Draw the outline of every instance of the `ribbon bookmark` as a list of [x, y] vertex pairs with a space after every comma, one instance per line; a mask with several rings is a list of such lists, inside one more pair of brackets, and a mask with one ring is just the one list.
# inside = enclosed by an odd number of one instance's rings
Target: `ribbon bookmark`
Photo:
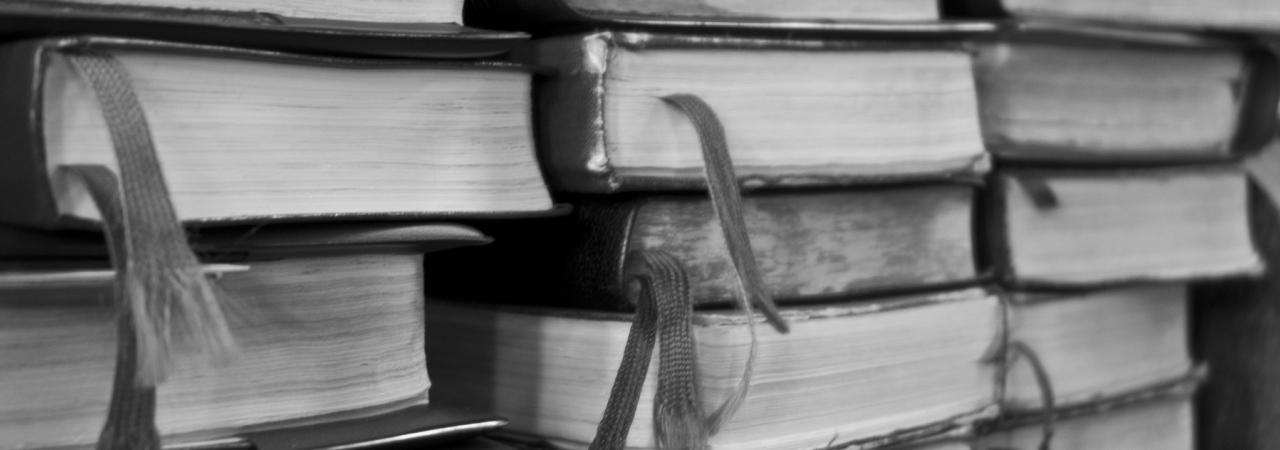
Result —
[[636, 312], [604, 414], [589, 449], [594, 450], [620, 450], [624, 448], [644, 384], [655, 343], [660, 345], [658, 379], [653, 421], [659, 448], [686, 449], [706, 449], [710, 431], [704, 420], [698, 390], [696, 367], [696, 350], [691, 331], [693, 313], [687, 277], [679, 260], [668, 253], [656, 251], [630, 253], [625, 264], [625, 281], [628, 295], [636, 306]]
[[122, 423], [153, 422], [155, 386], [165, 378], [178, 339], [221, 360], [229, 357], [236, 347], [223, 309], [191, 249], [172, 204], [143, 110], [122, 65], [113, 56], [104, 53], [70, 50], [62, 53], [94, 91], [110, 134], [119, 170], [119, 181], [104, 167], [70, 167], [65, 171], [85, 182], [99, 208], [111, 244], [110, 255], [117, 272], [117, 290], [121, 335], [111, 412], [99, 442], [99, 449], [147, 448], [154, 439], [131, 435], [139, 428]]
[[752, 304], [759, 305], [768, 322], [779, 332], [786, 333], [789, 328], [766, 289], [753, 253], [743, 214], [742, 199], [732, 161], [729, 154], [724, 129], [714, 111], [699, 97], [688, 94], [673, 94], [661, 99], [683, 111], [690, 119], [696, 130], [702, 147], [705, 174], [712, 203], [723, 232], [727, 247], [742, 290], [745, 295], [740, 306], [750, 314]]
[[79, 179], [88, 189], [95, 204], [101, 213], [112, 265], [117, 277], [113, 285], [113, 305], [116, 309], [116, 364], [108, 415], [97, 446], [98, 450], [130, 449], [147, 450], [160, 450], [161, 442], [154, 423], [156, 403], [156, 386], [143, 386], [138, 382], [139, 356], [133, 313], [127, 300], [126, 285], [122, 280], [128, 279], [129, 267], [124, 258], [116, 257], [126, 251], [128, 237], [125, 231], [122, 202], [116, 176], [104, 166], [65, 166], [59, 169], [66, 176]]

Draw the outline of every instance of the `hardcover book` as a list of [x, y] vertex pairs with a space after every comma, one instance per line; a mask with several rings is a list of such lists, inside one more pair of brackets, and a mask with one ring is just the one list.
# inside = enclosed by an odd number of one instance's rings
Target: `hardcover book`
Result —
[[[753, 383], [738, 411], [710, 440], [711, 446], [741, 449], [809, 448], [853, 444], [874, 440], [884, 447], [894, 443], [890, 436], [909, 437], [909, 431], [959, 426], [992, 415], [996, 396], [995, 367], [988, 362], [1001, 334], [1000, 301], [979, 289], [885, 298], [870, 302], [850, 302], [782, 308], [792, 327], [789, 334], [759, 333]], [[585, 447], [595, 434], [627, 341], [630, 315], [535, 307], [498, 307], [430, 300], [427, 307], [428, 366], [434, 382], [433, 400], [489, 410], [510, 420], [510, 429], [543, 436], [568, 447]], [[695, 312], [692, 334], [696, 349], [697, 393], [708, 411], [733, 391], [746, 360], [752, 339], [744, 321], [764, 319], [730, 312]], [[644, 381], [626, 448], [655, 448], [654, 398], [659, 374], [655, 363]]]
[[[460, 236], [469, 235], [472, 243], [484, 242], [484, 236], [460, 226], [401, 226], [391, 230], [316, 228], [302, 233], [329, 245], [303, 246], [289, 233], [246, 234], [214, 254], [206, 271], [220, 272], [215, 283], [230, 302], [228, 315], [240, 352], [220, 365], [178, 352], [167, 381], [158, 387], [156, 420], [159, 431], [169, 444], [215, 440], [282, 423], [341, 420], [425, 402], [429, 385], [423, 353], [422, 279], [421, 252], [439, 246], [430, 242], [440, 235], [458, 245]], [[19, 448], [81, 446], [95, 442], [107, 416], [117, 339], [116, 313], [109, 305], [114, 274], [87, 261], [81, 268], [0, 270], [0, 398], [0, 441]]]
[[1194, 278], [1218, 278], [1261, 274], [1262, 263], [1252, 241], [1248, 219], [1246, 174], [1235, 164], [1137, 169], [1076, 170], [1066, 169], [1011, 169], [996, 177], [991, 226], [992, 258], [1001, 277], [1014, 285], [1037, 287], [1095, 287], [1099, 284], [1145, 281], [1173, 281]]
[[25, 41], [0, 47], [4, 97], [0, 110], [4, 128], [0, 138], [0, 186], [7, 206], [0, 210], [0, 221], [27, 226], [52, 227], [97, 220], [100, 215], [78, 183], [56, 174], [60, 166], [90, 164], [118, 167], [108, 127], [119, 115], [102, 114], [95, 79], [75, 68], [74, 55], [89, 53], [114, 59], [125, 73], [146, 121], [129, 129], [149, 134], [178, 219], [187, 222], [223, 222], [277, 220], [383, 218], [539, 212], [552, 207], [534, 156], [530, 123], [530, 73], [517, 66], [494, 63], [459, 63], [406, 60], [355, 60], [127, 39], [89, 37]]
[[[1083, 404], [1102, 397], [1111, 397], [1184, 377], [1194, 369], [1187, 344], [1189, 337], [1187, 288], [1186, 284], [1159, 284], [1073, 293], [1043, 294], [1014, 293], [1010, 308], [1009, 339], [1021, 343], [1035, 353], [1052, 385], [1054, 400], [1059, 405]], [[1040, 409], [1044, 400], [1032, 364], [1015, 358], [1005, 379], [1004, 406], [1007, 410], [1023, 411]]]
[[728, 36], [633, 32], [599, 32], [540, 39], [515, 53], [517, 59], [553, 67], [559, 72], [539, 84], [537, 109], [541, 156], [551, 187], [573, 192], [593, 193], [701, 188], [703, 181], [699, 139], [689, 119], [658, 97], [680, 93], [695, 95], [707, 102], [723, 124], [734, 166], [744, 186], [814, 186], [927, 179], [975, 178], [989, 166], [981, 140], [969, 54], [956, 43], [923, 42], [903, 43], [836, 40], [742, 38]]
[[935, 20], [939, 18], [938, 5], [933, 2], [916, 0], [898, 1], [874, 0], [859, 0], [833, 3], [809, 0], [797, 1], [784, 5], [773, 2], [758, 0], [683, 0], [660, 2], [629, 2], [617, 0], [563, 0], [541, 1], [511, 0], [485, 0], [473, 2], [468, 6], [485, 12], [522, 13], [530, 15], [580, 14], [586, 16], [644, 16], [658, 18], [697, 18], [706, 20], [753, 19], [821, 20], [825, 21], [878, 20], [884, 21], [903, 20]]
[[[973, 187], [965, 184], [935, 184], [858, 190], [762, 192], [744, 197], [744, 221], [766, 289], [780, 302], [842, 299], [853, 296], [972, 283], [979, 277], [973, 241]], [[493, 246], [430, 255], [424, 260], [431, 278], [428, 287], [430, 295], [459, 298], [524, 300], [590, 309], [629, 310], [633, 307], [623, 298], [623, 262], [629, 251], [656, 250], [669, 253], [687, 263], [691, 297], [699, 305], [730, 304], [737, 294], [737, 279], [710, 201], [699, 195], [650, 195], [635, 197], [599, 197], [579, 199], [571, 216], [532, 223], [497, 221], [475, 224], [497, 239]]]
[[1242, 151], [1254, 150], [1274, 134], [1277, 70], [1272, 54], [1238, 41], [1217, 40], [1175, 33], [1125, 33], [1117, 31], [1040, 27], [1031, 24], [977, 45], [975, 64], [984, 136], [988, 148], [1000, 158], [1041, 162], [1065, 161], [1101, 163], [1222, 160]]

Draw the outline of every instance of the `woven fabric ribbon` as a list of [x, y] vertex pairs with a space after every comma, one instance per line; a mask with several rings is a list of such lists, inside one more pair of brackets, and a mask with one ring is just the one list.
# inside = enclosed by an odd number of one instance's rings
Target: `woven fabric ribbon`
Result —
[[[627, 257], [624, 280], [637, 311], [604, 415], [590, 449], [600, 450], [624, 448], [648, 369], [649, 360], [656, 342], [660, 345], [658, 383], [654, 412], [655, 438], [660, 448], [691, 449], [709, 449], [708, 439], [724, 426], [745, 400], [752, 377], [758, 346], [754, 320], [746, 321], [751, 341], [743, 372], [731, 394], [708, 416], [704, 416], [698, 389], [696, 366], [696, 347], [692, 334], [692, 308], [687, 277], [679, 260], [663, 251], [632, 252]], [[683, 111], [691, 120], [700, 138], [709, 193], [737, 276], [739, 308], [749, 317], [754, 315], [753, 305], [759, 305], [768, 322], [780, 332], [786, 333], [789, 327], [766, 290], [752, 251], [743, 216], [742, 200], [722, 125], [710, 106], [694, 95], [678, 94], [664, 97], [664, 101]]]
[[727, 248], [743, 295], [739, 296], [743, 310], [750, 313], [752, 305], [759, 306], [766, 318], [774, 328], [783, 333], [788, 332], [788, 325], [779, 313], [775, 303], [766, 288], [753, 253], [743, 214], [742, 198], [732, 160], [730, 156], [723, 126], [711, 107], [697, 96], [686, 94], [675, 94], [661, 98], [666, 102], [682, 110], [691, 120], [700, 140], [704, 162], [704, 169], [711, 201], [722, 229]]
[[627, 291], [634, 301], [636, 312], [606, 409], [590, 448], [594, 450], [614, 450], [624, 448], [649, 367], [655, 342], [660, 346], [659, 356], [658, 387], [655, 400], [654, 421], [659, 448], [705, 449], [708, 436], [699, 399], [696, 369], [696, 350], [692, 335], [692, 304], [689, 300], [688, 280], [680, 261], [669, 253], [657, 251], [629, 253], [626, 268]]
[[119, 168], [119, 180], [107, 167], [72, 167], [64, 172], [84, 181], [99, 209], [109, 241], [112, 263], [117, 272], [116, 290], [120, 332], [116, 374], [109, 416], [99, 441], [99, 449], [147, 449], [160, 445], [154, 434], [155, 386], [165, 378], [175, 343], [183, 337], [189, 345], [224, 360], [236, 348], [223, 309], [189, 246], [172, 204], [143, 111], [124, 68], [114, 57], [103, 53], [67, 51], [65, 57], [90, 85], [99, 103], [111, 138]]
[[[160, 448], [160, 439], [154, 424], [156, 397], [156, 386], [144, 386], [135, 381], [138, 368], [138, 347], [134, 329], [133, 313], [126, 303], [125, 284], [119, 281], [128, 277], [129, 268], [124, 259], [112, 257], [112, 265], [118, 277], [113, 286], [113, 299], [116, 310], [117, 358], [108, 417], [98, 444], [98, 450], [125, 449], [151, 450]], [[78, 178], [88, 189], [101, 214], [110, 254], [114, 255], [123, 254], [128, 239], [123, 224], [123, 210], [118, 181], [114, 173], [104, 166], [65, 166], [59, 169], [69, 177]]]

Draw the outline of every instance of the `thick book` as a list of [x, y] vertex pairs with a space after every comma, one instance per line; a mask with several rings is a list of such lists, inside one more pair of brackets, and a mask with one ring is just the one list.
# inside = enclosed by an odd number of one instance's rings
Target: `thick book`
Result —
[[[429, 385], [423, 351], [422, 279], [421, 252], [440, 234], [454, 241], [459, 234], [472, 233], [473, 242], [483, 242], [483, 235], [455, 226], [400, 226], [391, 238], [369, 238], [364, 229], [319, 228], [306, 232], [331, 245], [301, 246], [287, 233], [247, 234], [216, 256], [210, 256], [208, 269], [218, 273], [215, 283], [229, 301], [229, 319], [240, 352], [220, 365], [179, 351], [168, 379], [158, 387], [156, 424], [167, 444], [214, 440], [284, 423], [336, 420], [361, 416], [425, 402]], [[84, 268], [0, 270], [0, 399], [0, 434], [6, 444], [23, 448], [89, 445], [97, 439], [107, 413], [115, 363], [116, 313], [109, 305], [114, 274], [89, 260]]]
[[[1052, 386], [1054, 400], [1058, 406], [1087, 403], [1101, 397], [1112, 397], [1184, 377], [1194, 369], [1188, 348], [1189, 330], [1187, 285], [1175, 284], [1144, 285], [1073, 293], [1040, 294], [1012, 293], [1009, 314], [1009, 339], [1019, 342], [1035, 354]], [[1041, 409], [1044, 401], [1034, 367], [1028, 360], [1015, 356], [1006, 375], [1002, 406], [1007, 410], [1023, 411]]]
[[1273, 33], [1280, 29], [1280, 7], [1270, 0], [1076, 0], [1065, 2], [1049, 0], [948, 0], [954, 10], [966, 16], [1006, 17], [1012, 16], [1017, 18], [1093, 22], [1124, 26], [1136, 25], [1157, 28], [1222, 29]]
[[[791, 333], [760, 332], [753, 381], [739, 410], [709, 441], [716, 448], [754, 449], [813, 448], [897, 435], [906, 438], [909, 430], [944, 427], [990, 417], [996, 397], [996, 370], [989, 360], [1002, 331], [999, 299], [977, 288], [943, 293], [884, 298], [869, 302], [851, 302], [784, 308], [782, 314], [791, 322]], [[433, 400], [485, 409], [510, 420], [509, 429], [540, 435], [568, 446], [584, 446], [592, 440], [605, 408], [631, 325], [631, 315], [535, 307], [500, 307], [441, 301], [429, 297], [427, 308], [428, 367], [434, 384]], [[745, 321], [764, 319], [728, 311], [694, 313], [692, 331], [696, 352], [697, 392], [708, 411], [733, 391], [744, 366], [752, 337]], [[659, 364], [650, 364], [625, 447], [651, 448], [655, 447], [653, 409]]]
[[1248, 221], [1247, 178], [1240, 166], [1228, 164], [1134, 169], [1010, 169], [996, 176], [988, 225], [991, 258], [1000, 277], [1013, 285], [1027, 287], [1084, 287], [1138, 281], [1168, 281], [1260, 275], [1263, 265], [1253, 242]]
[[[939, 184], [874, 189], [790, 192], [776, 191], [744, 196], [744, 219], [765, 287], [778, 302], [809, 301], [971, 283], [979, 277], [973, 240], [974, 186], [962, 184]], [[737, 279], [710, 201], [702, 195], [647, 195], [635, 197], [612, 196], [578, 199], [571, 215], [535, 223], [500, 221], [476, 224], [497, 241], [483, 248], [427, 255], [430, 295], [477, 299], [502, 298], [592, 309], [631, 310], [623, 291], [624, 259], [632, 251], [656, 250], [670, 253], [686, 263], [692, 301], [700, 305], [729, 304], [738, 295]]]
[[530, 118], [531, 73], [518, 66], [492, 63], [346, 59], [140, 40], [90, 37], [24, 41], [0, 47], [0, 81], [6, 101], [0, 103], [0, 187], [6, 207], [0, 210], [0, 221], [32, 227], [53, 227], [99, 219], [85, 189], [57, 172], [61, 165], [96, 164], [114, 168], [117, 163], [108, 129], [112, 117], [101, 112], [93, 81], [71, 63], [72, 55], [88, 53], [113, 57], [125, 73], [141, 107], [167, 187], [179, 220], [190, 222], [429, 217], [433, 216], [539, 212], [552, 207], [535, 159]]
[[0, 36], [8, 40], [25, 37], [77, 34], [96, 34], [238, 46], [327, 54], [375, 55], [445, 58], [474, 58], [501, 54], [528, 37], [524, 33], [486, 30], [460, 26], [463, 0], [366, 0], [357, 9], [344, 2], [331, 0], [7, 0], [0, 3]]
[[659, 97], [680, 93], [700, 96], [722, 121], [730, 154], [739, 177], [746, 187], [848, 184], [923, 179], [972, 178], [986, 171], [989, 164], [982, 144], [969, 54], [956, 42], [884, 42], [849, 40], [781, 39], [734, 37], [721, 35], [606, 31], [540, 39], [515, 51], [515, 59], [553, 67], [558, 72], [539, 83], [537, 110], [541, 157], [550, 184], [560, 190], [589, 193], [648, 190], [699, 189], [703, 182], [699, 137], [689, 119]]
[[475, 0], [466, 2], [465, 19], [467, 24], [486, 28], [528, 31], [541, 34], [595, 28], [643, 27], [650, 28], [719, 29], [739, 32], [838, 33], [847, 32], [893, 35], [937, 33], [967, 33], [990, 31], [990, 25], [974, 21], [941, 21], [938, 2], [915, 0], [858, 0], [839, 2], [804, 0], [782, 3], [763, 0], [683, 0], [659, 2], [632, 2], [616, 0]]
[[1071, 31], [1029, 26], [977, 44], [975, 67], [980, 103], [984, 138], [989, 149], [1000, 158], [1009, 160], [1103, 163], [1221, 160], [1243, 151], [1255, 150], [1274, 134], [1277, 71], [1274, 55], [1246, 43], [1171, 33], [1108, 32], [1086, 28]]

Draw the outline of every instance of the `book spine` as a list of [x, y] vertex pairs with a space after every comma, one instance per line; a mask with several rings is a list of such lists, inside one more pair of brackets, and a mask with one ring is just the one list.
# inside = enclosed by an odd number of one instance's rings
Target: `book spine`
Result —
[[622, 266], [632, 234], [635, 215], [642, 201], [578, 201], [571, 216], [533, 223], [504, 221], [476, 222], [475, 226], [494, 238], [494, 243], [462, 252], [443, 252], [424, 257], [424, 268], [427, 278], [427, 294], [431, 297], [610, 311], [632, 311], [633, 307], [625, 297], [621, 281]]
[[59, 220], [55, 198], [52, 193], [44, 152], [42, 110], [43, 74], [52, 50], [36, 41], [25, 41], [0, 47], [0, 83], [6, 95], [0, 102], [0, 151], [0, 200], [0, 222], [32, 227], [47, 228], [54, 227]]
[[985, 225], [976, 229], [981, 230], [978, 234], [985, 240], [979, 248], [987, 250], [980, 258], [985, 269], [997, 275], [999, 281], [1006, 285], [1016, 285], [1017, 275], [1011, 261], [1011, 250], [1008, 244], [1007, 232], [1008, 228], [1005, 196], [1009, 191], [1012, 180], [1011, 176], [1006, 173], [991, 177], [990, 195], [981, 196], [984, 202], [979, 214], [985, 217]]
[[1240, 101], [1239, 123], [1231, 144], [1234, 152], [1253, 152], [1259, 150], [1272, 141], [1277, 132], [1276, 106], [1280, 101], [1280, 64], [1277, 54], [1262, 48], [1251, 48], [1245, 54], [1244, 77], [1235, 94]]
[[550, 186], [557, 190], [586, 193], [611, 193], [620, 187], [610, 160], [604, 111], [610, 65], [614, 49], [610, 33], [587, 34], [542, 39], [513, 53], [513, 58], [521, 62], [552, 67], [559, 73], [539, 80], [535, 90], [535, 102], [539, 113], [535, 126], [539, 133], [539, 154]]
[[610, 309], [634, 310], [634, 306], [626, 296], [623, 275], [623, 268], [635, 229], [635, 220], [644, 200], [607, 201], [596, 204], [583, 205], [576, 216], [579, 230], [578, 237], [572, 241], [566, 260], [570, 261], [569, 270], [561, 272], [572, 279], [562, 279], [558, 285], [569, 287], [572, 291], [566, 293], [569, 297], [604, 303]]

